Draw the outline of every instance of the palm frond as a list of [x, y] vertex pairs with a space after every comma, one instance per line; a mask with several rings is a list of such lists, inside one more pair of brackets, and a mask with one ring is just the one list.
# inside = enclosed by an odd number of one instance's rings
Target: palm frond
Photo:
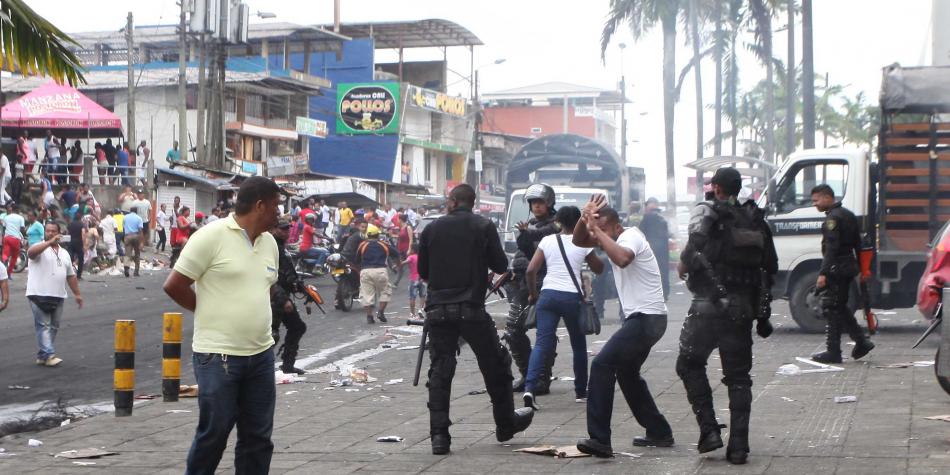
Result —
[[58, 82], [68, 82], [72, 85], [86, 82], [83, 73], [84, 69], [79, 60], [68, 48], [68, 44], [77, 45], [75, 41], [51, 23], [39, 15], [21, 0], [3, 0], [0, 10], [5, 17], [0, 25], [0, 69], [16, 70], [25, 75], [34, 75], [49, 76]]

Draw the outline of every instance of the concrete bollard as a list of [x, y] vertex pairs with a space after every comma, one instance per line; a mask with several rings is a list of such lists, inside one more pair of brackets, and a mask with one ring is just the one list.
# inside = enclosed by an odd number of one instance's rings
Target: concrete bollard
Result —
[[116, 320], [115, 324], [114, 385], [114, 404], [116, 417], [131, 416], [133, 408], [135, 372], [134, 368], [135, 348], [135, 320]]
[[162, 388], [163, 402], [174, 402], [179, 400], [180, 378], [180, 368], [182, 329], [182, 313], [169, 312], [163, 314], [162, 379]]

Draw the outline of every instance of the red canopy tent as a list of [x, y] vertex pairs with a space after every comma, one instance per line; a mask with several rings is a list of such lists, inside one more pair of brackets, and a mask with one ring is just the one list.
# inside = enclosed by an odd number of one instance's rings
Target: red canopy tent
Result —
[[32, 136], [40, 136], [50, 129], [56, 136], [74, 138], [105, 137], [115, 137], [124, 136], [121, 121], [117, 116], [67, 84], [57, 84], [52, 81], [0, 108], [0, 122], [4, 131], [8, 136], [13, 130], [17, 136], [23, 130], [29, 130]]

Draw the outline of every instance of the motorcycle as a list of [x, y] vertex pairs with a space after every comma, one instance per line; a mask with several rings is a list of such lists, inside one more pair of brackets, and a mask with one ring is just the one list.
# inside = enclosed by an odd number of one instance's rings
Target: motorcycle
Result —
[[[299, 249], [299, 244], [289, 244], [286, 248], [292, 260], [296, 271], [299, 273], [315, 275], [320, 275], [317, 270], [327, 273], [329, 269], [326, 263], [318, 267], [316, 259], [310, 258], [304, 258]], [[332, 254], [338, 245], [332, 238], [327, 237], [323, 246], [319, 246]]]
[[337, 251], [329, 256], [326, 261], [328, 272], [333, 280], [337, 285], [335, 296], [335, 308], [345, 311], [349, 311], [352, 308], [354, 299], [359, 295], [359, 274], [357, 270], [352, 267], [345, 257]]
[[27, 252], [28, 248], [28, 244], [26, 239], [21, 240], [21, 246], [20, 250], [18, 254], [18, 259], [16, 264], [12, 271], [15, 273], [19, 273], [23, 272], [26, 268], [28, 263], [28, 256]]

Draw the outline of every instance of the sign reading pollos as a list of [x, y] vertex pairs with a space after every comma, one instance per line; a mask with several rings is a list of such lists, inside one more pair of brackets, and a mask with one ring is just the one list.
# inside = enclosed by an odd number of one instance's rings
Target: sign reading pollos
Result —
[[398, 133], [398, 105], [399, 95], [398, 84], [394, 83], [338, 84], [338, 99], [337, 134], [385, 134]]

